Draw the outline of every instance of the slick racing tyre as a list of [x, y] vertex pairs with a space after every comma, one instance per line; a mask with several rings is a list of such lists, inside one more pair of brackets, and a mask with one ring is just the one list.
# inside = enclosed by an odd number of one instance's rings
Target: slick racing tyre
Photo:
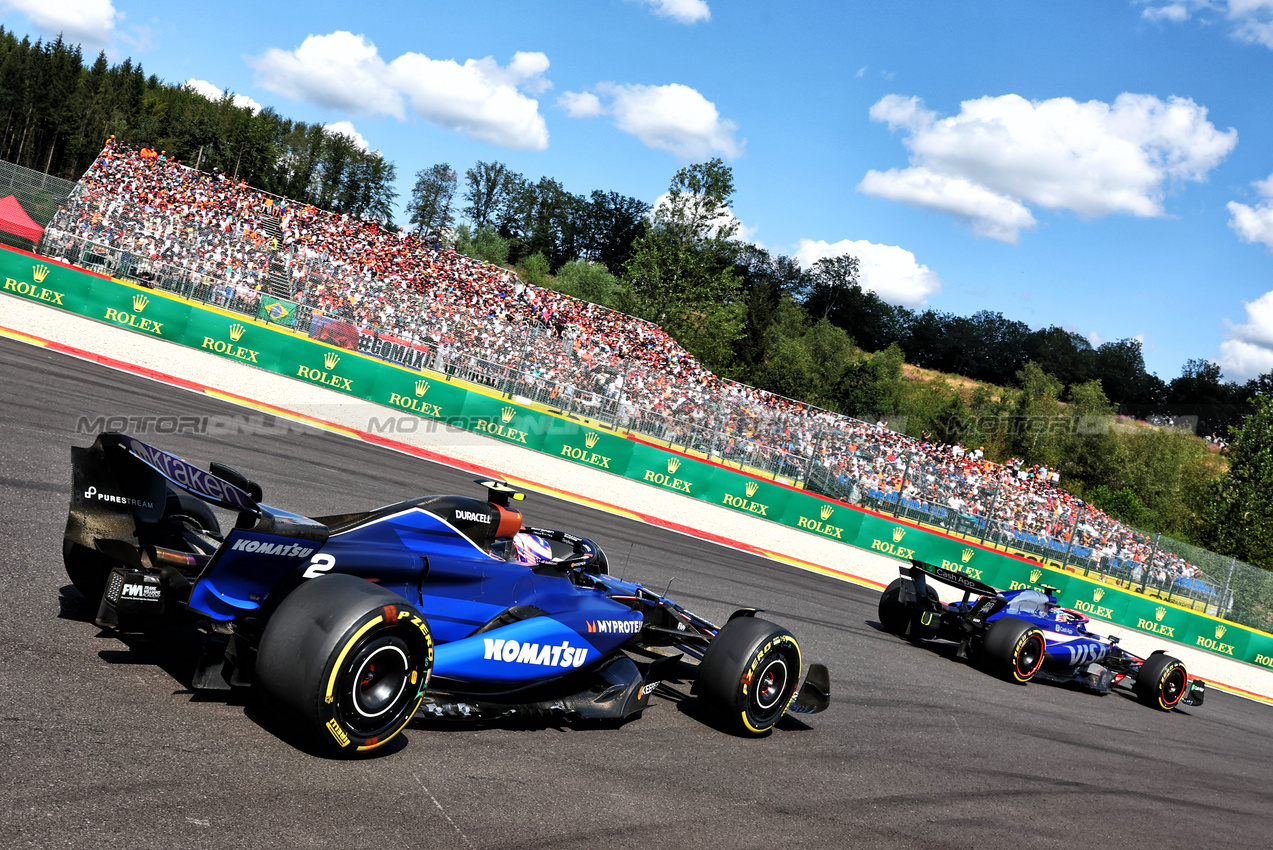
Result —
[[1176, 708], [1184, 696], [1188, 681], [1187, 672], [1182, 662], [1157, 650], [1146, 660], [1136, 677], [1133, 689], [1139, 701], [1144, 705], [1166, 711], [1170, 711]]
[[420, 612], [399, 596], [365, 580], [350, 575], [332, 574], [307, 581], [287, 596], [272, 615], [261, 638], [256, 664], [256, 683], [285, 710], [300, 717], [326, 749], [344, 753], [362, 753], [384, 745], [402, 729], [419, 708], [432, 669], [433, 643], [428, 626]]
[[728, 621], [709, 644], [700, 666], [696, 684], [696, 691], [703, 705], [719, 717], [728, 730], [741, 735], [760, 735], [769, 731], [785, 714], [796, 692], [801, 668], [801, 656], [798, 642], [786, 629], [765, 620], [744, 616]]
[[73, 585], [92, 605], [96, 606], [101, 600], [113, 563], [110, 559], [95, 549], [91, 549], [64, 538], [62, 546], [64, 564], [67, 574]]
[[[900, 595], [903, 579], [899, 578], [891, 582], [881, 595], [878, 605], [878, 617], [881, 624], [888, 633], [901, 636], [906, 634], [908, 625], [921, 611], [900, 601]], [[938, 594], [932, 586], [926, 586], [929, 601], [939, 603]], [[932, 634], [927, 634], [924, 629], [917, 629], [912, 636], [918, 639], [935, 636], [935, 629]]]
[[982, 643], [982, 660], [991, 672], [1008, 680], [1023, 684], [1029, 682], [1043, 665], [1046, 648], [1046, 640], [1043, 632], [1031, 623], [1017, 617], [1005, 616], [992, 623]]

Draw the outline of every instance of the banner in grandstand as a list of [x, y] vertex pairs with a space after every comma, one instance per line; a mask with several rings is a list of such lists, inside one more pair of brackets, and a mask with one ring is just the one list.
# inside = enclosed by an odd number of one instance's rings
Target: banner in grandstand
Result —
[[362, 353], [400, 364], [412, 369], [419, 370], [431, 365], [436, 353], [429, 349], [415, 344], [409, 341], [375, 331], [357, 329], [358, 337], [358, 350]]
[[313, 339], [353, 351], [359, 349], [359, 328], [354, 324], [345, 320], [328, 317], [316, 312], [312, 317], [308, 335]]
[[295, 312], [297, 304], [291, 301], [270, 296], [262, 296], [257, 314], [258, 318], [277, 324], [292, 327], [295, 321]]

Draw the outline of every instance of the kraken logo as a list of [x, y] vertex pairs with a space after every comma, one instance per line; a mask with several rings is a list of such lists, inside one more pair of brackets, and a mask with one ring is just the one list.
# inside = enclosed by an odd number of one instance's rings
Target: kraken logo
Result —
[[1096, 588], [1093, 592], [1093, 599], [1095, 603], [1099, 603], [1102, 599], [1105, 594], [1105, 590], [1102, 588]]
[[1029, 576], [1031, 583], [1037, 583], [1043, 575], [1042, 570], [1038, 569], [1032, 569]]
[[132, 304], [134, 311], [139, 313], [143, 311], [150, 301], [144, 294], [135, 294], [132, 299]]
[[754, 496], [758, 490], [759, 484], [753, 481], [754, 482], [748, 482], [745, 486], [745, 491], [748, 498], [750, 498]]
[[895, 527], [892, 531], [893, 542], [898, 543], [902, 541], [906, 533], [906, 529], [899, 527]]
[[969, 547], [967, 547], [962, 550], [961, 557], [961, 561], [966, 564], [971, 560], [976, 551]]
[[33, 277], [36, 283], [42, 283], [50, 272], [49, 268], [42, 264], [33, 266]]
[[1218, 640], [1223, 637], [1227, 630], [1226, 626], [1222, 624], [1218, 624], [1215, 629], [1215, 638]]
[[329, 352], [324, 355], [324, 363], [327, 369], [334, 369], [340, 360], [340, 356], [334, 352]]
[[229, 336], [232, 341], [237, 342], [242, 338], [246, 330], [245, 326], [238, 323], [235, 323], [229, 327]]
[[668, 473], [673, 474], [677, 471], [682, 463], [680, 459], [673, 457], [668, 460], [667, 465]]
[[415, 381], [414, 390], [416, 397], [422, 397], [426, 394], [430, 387], [430, 383], [423, 379]]
[[590, 449], [596, 446], [597, 442], [599, 441], [600, 435], [594, 432], [588, 432], [585, 437], [585, 446]]
[[501, 421], [506, 424], [512, 420], [516, 414], [516, 409], [511, 406], [504, 406], [501, 411]]
[[1161, 622], [1165, 616], [1167, 612], [1166, 608], [1160, 605], [1156, 608], [1155, 612], [1155, 616], [1156, 620]]

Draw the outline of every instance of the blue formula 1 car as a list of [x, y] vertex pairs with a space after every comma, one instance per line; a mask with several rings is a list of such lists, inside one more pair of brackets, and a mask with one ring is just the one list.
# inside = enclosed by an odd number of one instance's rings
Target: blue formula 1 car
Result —
[[[1087, 630], [1088, 616], [1059, 606], [1055, 588], [1001, 591], [957, 572], [915, 560], [883, 592], [878, 607], [879, 621], [886, 631], [917, 641], [940, 639], [958, 643], [957, 656], [980, 664], [993, 673], [1022, 684], [1035, 680], [1079, 684], [1097, 693], [1106, 694], [1115, 686], [1130, 687], [1142, 704], [1168, 711], [1182, 703], [1191, 706], [1202, 705], [1206, 683], [1189, 677], [1182, 662], [1158, 650], [1143, 659], [1121, 648], [1117, 637], [1102, 637]], [[942, 603], [931, 583], [933, 579], [965, 591], [961, 601], [951, 604]]]
[[[537, 717], [627, 719], [646, 709], [652, 694], [686, 656], [697, 661], [693, 691], [723, 727], [744, 735], [766, 734], [785, 714], [821, 712], [829, 703], [829, 671], [815, 663], [799, 688], [802, 657], [794, 635], [744, 608], [719, 627], [659, 594], [609, 575], [605, 555], [595, 543], [566, 531], [523, 526], [518, 493], [501, 481], [484, 481], [488, 500], [445, 495], [424, 496], [362, 513], [309, 518], [262, 505], [260, 485], [216, 462], [207, 471], [122, 433], [103, 433], [90, 448], [72, 447], [73, 489], [62, 550], [71, 581], [96, 607], [96, 624], [127, 633], [191, 623], [206, 635], [191, 684], [196, 690], [255, 686], [282, 716], [299, 719], [328, 748], [344, 752], [368, 751], [386, 743], [416, 715], [450, 718]], [[234, 527], [224, 535], [210, 504], [235, 512]]]

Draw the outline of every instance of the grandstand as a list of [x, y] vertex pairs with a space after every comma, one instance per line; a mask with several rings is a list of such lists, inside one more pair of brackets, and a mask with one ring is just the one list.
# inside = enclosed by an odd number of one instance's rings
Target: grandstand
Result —
[[935, 525], [989, 544], [1003, 545], [1220, 607], [1220, 592], [1197, 567], [1067, 493], [1048, 471], [994, 463], [962, 447], [922, 442], [900, 433], [714, 376], [656, 325], [520, 281], [514, 273], [458, 254], [409, 232], [396, 232], [262, 192], [217, 172], [203, 173], [148, 150], [127, 148], [111, 139], [46, 228], [40, 250], [48, 255], [255, 316], [269, 303], [287, 302], [288, 324], [319, 339], [487, 386], [843, 499]]

